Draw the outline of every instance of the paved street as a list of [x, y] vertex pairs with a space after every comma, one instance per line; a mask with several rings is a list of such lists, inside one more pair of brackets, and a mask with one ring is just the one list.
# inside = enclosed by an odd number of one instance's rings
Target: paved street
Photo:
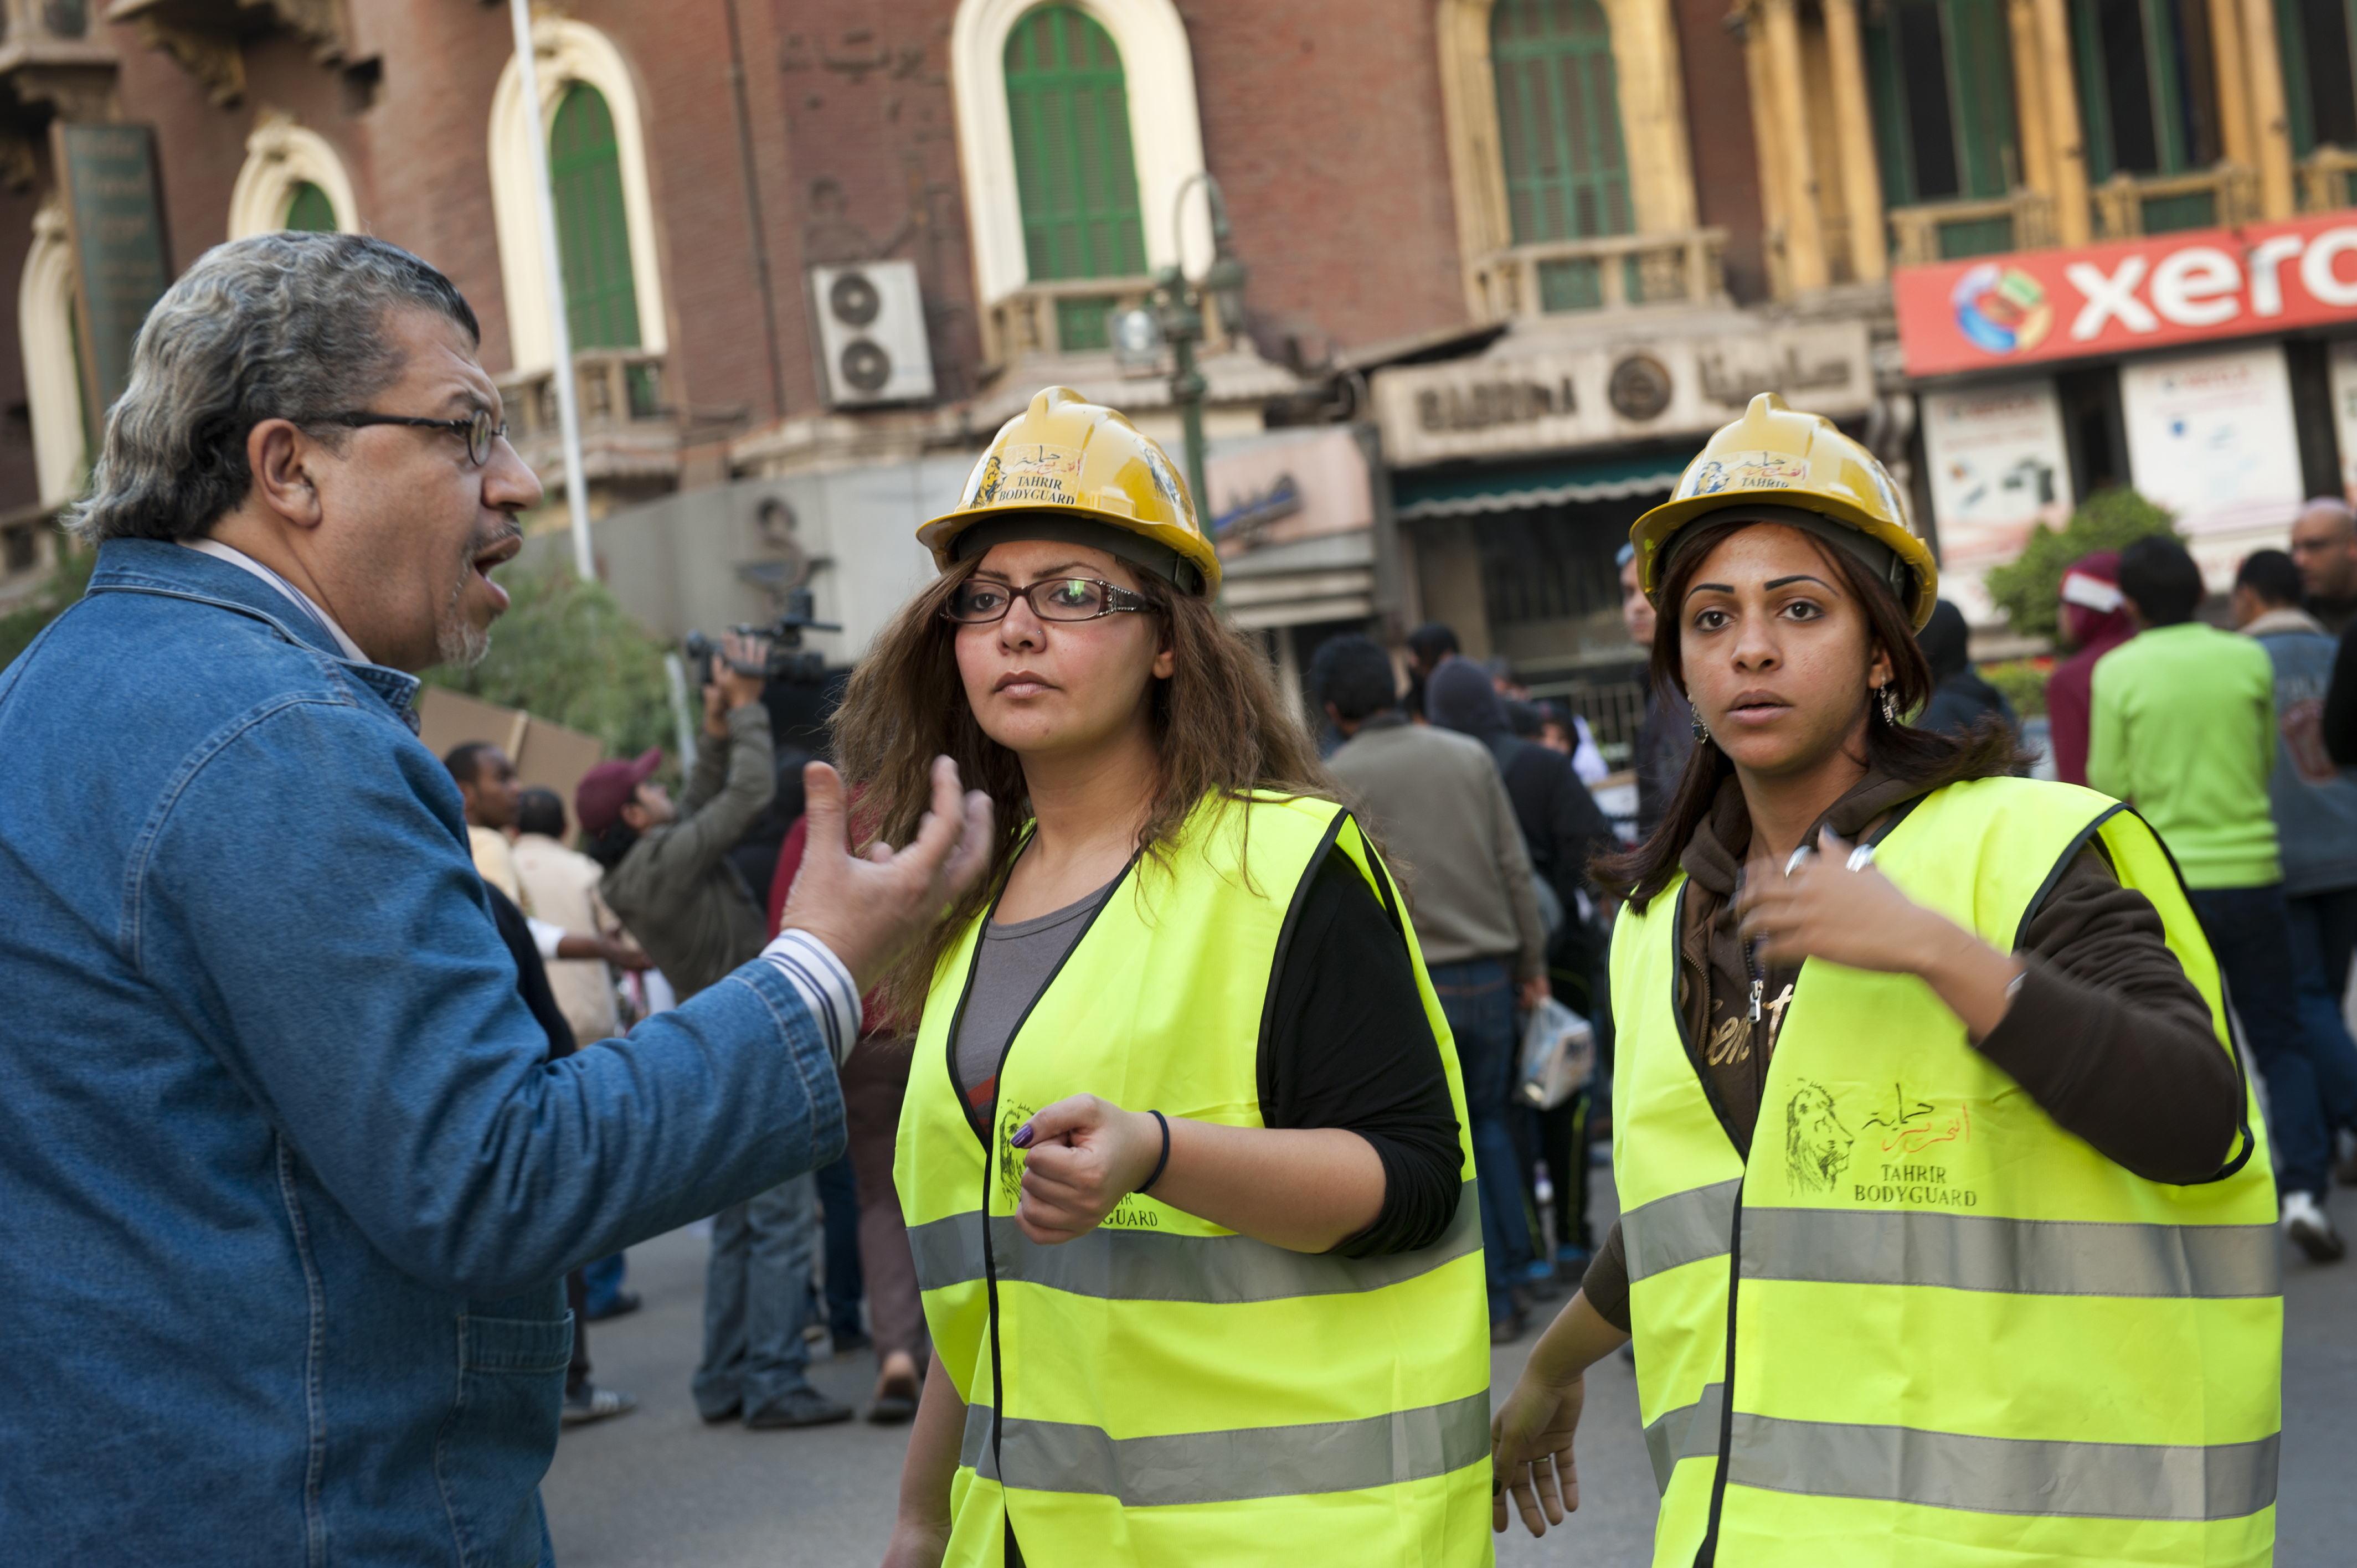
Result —
[[[544, 1491], [562, 1568], [833, 1568], [876, 1563], [888, 1536], [906, 1431], [857, 1424], [799, 1433], [752, 1433], [737, 1425], [706, 1428], [696, 1417], [687, 1390], [698, 1347], [705, 1240], [683, 1230], [631, 1251], [631, 1283], [648, 1298], [640, 1315], [592, 1326], [591, 1350], [600, 1380], [639, 1394], [643, 1408], [624, 1419], [566, 1434]], [[2349, 1482], [2357, 1450], [2357, 1262], [2321, 1270], [2287, 1252], [2286, 1408], [2277, 1562], [2281, 1568], [2343, 1568], [2357, 1528], [2357, 1488]], [[1655, 1498], [1639, 1432], [1632, 1373], [1615, 1357], [1592, 1374], [1580, 1455], [1585, 1506], [1567, 1530], [1534, 1542], [1516, 1530], [1500, 1544], [1499, 1562], [1510, 1568], [1545, 1563], [1605, 1568], [1644, 1563]], [[873, 1378], [873, 1359], [865, 1353], [817, 1365], [813, 1381], [834, 1397], [861, 1403]], [[1496, 1354], [1492, 1387], [1510, 1387], [1528, 1342]], [[2341, 1208], [2357, 1218], [2357, 1192]]]

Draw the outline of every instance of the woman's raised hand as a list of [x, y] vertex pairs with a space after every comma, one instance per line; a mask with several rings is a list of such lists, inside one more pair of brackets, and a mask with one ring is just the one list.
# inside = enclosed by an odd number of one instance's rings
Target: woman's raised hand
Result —
[[1082, 1094], [1060, 1101], [1033, 1114], [1010, 1140], [1026, 1155], [1017, 1219], [1024, 1233], [1036, 1243], [1051, 1244], [1071, 1240], [1095, 1228], [1130, 1193], [1152, 1175], [1163, 1149], [1161, 1127], [1151, 1114], [1127, 1112], [1093, 1095]]
[[1782, 964], [1813, 957], [1856, 969], [1916, 974], [1963, 1020], [1972, 1039], [1983, 1039], [2004, 1017], [2023, 963], [1938, 912], [1911, 902], [1871, 863], [1854, 870], [1847, 865], [1853, 848], [1826, 828], [1820, 833], [1819, 854], [1783, 876], [1749, 877], [1738, 903], [1743, 937], [1756, 943], [1755, 955], [1765, 964]]
[[1756, 943], [1756, 955], [1764, 963], [1781, 964], [1814, 957], [1857, 969], [1883, 972], [1917, 972], [1954, 941], [1977, 940], [1935, 912], [1914, 904], [1871, 863], [1853, 871], [1847, 865], [1853, 848], [1827, 828], [1820, 832], [1816, 854], [1784, 875], [1748, 876], [1738, 904], [1743, 937]]

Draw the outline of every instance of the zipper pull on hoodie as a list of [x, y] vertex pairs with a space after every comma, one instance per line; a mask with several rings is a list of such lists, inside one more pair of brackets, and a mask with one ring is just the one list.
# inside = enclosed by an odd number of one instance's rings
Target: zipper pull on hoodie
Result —
[[1762, 996], [1764, 989], [1764, 981], [1755, 976], [1750, 983], [1749, 1006], [1749, 1021], [1755, 1024], [1762, 1018]]

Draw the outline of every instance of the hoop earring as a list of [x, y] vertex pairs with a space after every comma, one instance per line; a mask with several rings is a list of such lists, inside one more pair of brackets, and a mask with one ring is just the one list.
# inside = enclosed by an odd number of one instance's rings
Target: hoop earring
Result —
[[1894, 682], [1882, 685], [1877, 689], [1881, 716], [1886, 724], [1893, 727], [1898, 727], [1901, 722], [1893, 688]]
[[1714, 738], [1704, 721], [1700, 717], [1698, 706], [1690, 701], [1690, 723], [1694, 737], [1697, 743], [1711, 742]]

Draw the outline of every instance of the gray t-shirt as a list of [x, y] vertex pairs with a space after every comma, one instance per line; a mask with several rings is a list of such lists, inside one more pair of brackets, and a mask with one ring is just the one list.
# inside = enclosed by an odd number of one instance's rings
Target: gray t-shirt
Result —
[[955, 1073], [972, 1121], [980, 1125], [994, 1101], [998, 1063], [1016, 1028], [1086, 929], [1088, 921], [1120, 879], [1116, 878], [1079, 901], [1033, 919], [1009, 923], [992, 921], [985, 928], [955, 1042]]

